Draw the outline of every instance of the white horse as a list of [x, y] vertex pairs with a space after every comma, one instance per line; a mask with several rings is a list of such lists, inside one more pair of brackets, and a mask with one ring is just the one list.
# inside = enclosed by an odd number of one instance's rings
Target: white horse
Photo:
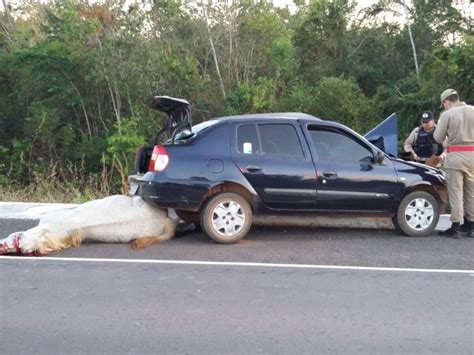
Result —
[[90, 201], [71, 209], [49, 212], [41, 217], [39, 225], [25, 231], [12, 233], [6, 238], [0, 241], [0, 254], [12, 253], [27, 254], [44, 254], [80, 245], [85, 240], [113, 243], [122, 243], [131, 242], [132, 250], [140, 250], [152, 244], [168, 240], [174, 237], [179, 218], [169, 218], [167, 209], [155, 207], [146, 203], [138, 196], [132, 197], [120, 195], [116, 195], [102, 199]]

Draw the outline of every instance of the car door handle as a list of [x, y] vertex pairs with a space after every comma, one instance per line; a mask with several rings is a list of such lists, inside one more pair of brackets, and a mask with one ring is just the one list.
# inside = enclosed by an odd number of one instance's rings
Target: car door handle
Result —
[[332, 171], [326, 171], [322, 173], [324, 177], [329, 178], [335, 178], [337, 177], [337, 173]]
[[259, 166], [254, 165], [250, 165], [246, 167], [246, 170], [251, 173], [253, 173], [261, 171], [263, 169]]

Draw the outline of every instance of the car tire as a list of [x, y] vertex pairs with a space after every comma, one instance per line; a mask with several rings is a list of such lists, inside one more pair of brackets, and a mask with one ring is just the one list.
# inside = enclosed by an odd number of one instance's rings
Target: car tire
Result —
[[424, 191], [415, 191], [406, 195], [402, 200], [399, 205], [397, 213], [393, 220], [395, 227], [406, 235], [413, 237], [421, 237], [430, 235], [433, 231], [437, 224], [439, 219], [439, 203], [433, 195]]
[[246, 199], [239, 195], [234, 193], [222, 193], [214, 197], [207, 202], [201, 213], [201, 227], [208, 236], [218, 243], [227, 244], [235, 243], [245, 237], [250, 229], [252, 224], [252, 210]]
[[175, 212], [180, 219], [187, 223], [191, 223], [198, 224], [200, 223], [200, 216], [199, 212], [195, 212], [182, 210], [176, 210]]

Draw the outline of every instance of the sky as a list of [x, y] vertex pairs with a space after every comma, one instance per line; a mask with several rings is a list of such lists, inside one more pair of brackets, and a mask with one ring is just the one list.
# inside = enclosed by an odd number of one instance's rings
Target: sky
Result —
[[[289, 6], [290, 12], [296, 8], [294, 4], [293, 0], [265, 0], [271, 2], [276, 6], [282, 7]], [[356, 0], [357, 2], [356, 12], [357, 12], [368, 6], [372, 5], [378, 1], [376, 0]], [[14, 7], [19, 4], [27, 2], [25, 0], [0, 0], [0, 10], [4, 10], [4, 2], [11, 4]], [[183, 0], [190, 2], [197, 1], [195, 2], [202, 1], [210, 1], [214, 2], [221, 1], [227, 1], [231, 2], [237, 0]], [[44, 3], [52, 0], [34, 0], [31, 2], [42, 2]], [[103, 0], [87, 0], [90, 2], [106, 2]], [[130, 0], [130, 3], [132, 3], [137, 0]], [[399, 20], [391, 18], [392, 21], [397, 21]], [[308, 2], [312, 0], [304, 0]], [[407, 0], [407, 2], [411, 2], [411, 0]]]
[[[464, 15], [468, 17], [472, 17], [474, 13], [474, 0], [452, 0], [456, 7], [461, 10]], [[281, 7], [288, 6], [290, 10], [295, 9], [295, 4], [294, 6], [293, 0], [266, 0], [269, 2], [273, 2], [274, 5]], [[363, 9], [376, 3], [379, 0], [354, 0], [357, 1], [356, 13]], [[14, 6], [18, 4], [27, 1], [25, 0], [0, 0], [0, 10], [3, 10], [4, 6], [4, 2], [12, 4]], [[395, 17], [392, 15], [384, 14], [385, 20], [392, 22], [403, 22], [406, 20], [402, 17]], [[220, 1], [237, 1], [235, 0], [184, 0], [189, 2], [196, 1], [211, 1], [215, 2]], [[87, 0], [90, 2], [106, 2], [103, 0]], [[405, 0], [409, 7], [411, 4], [412, 0]], [[48, 2], [48, 0], [35, 0], [41, 2]], [[130, 0], [131, 3], [138, 0]], [[304, 0], [308, 2], [312, 0]]]
[[[273, 0], [273, 2], [276, 6], [280, 6], [283, 7], [287, 5], [291, 6], [289, 8], [294, 7], [293, 2], [293, 0]], [[362, 8], [368, 6], [369, 6], [376, 2], [376, 0], [359, 0], [358, 3], [359, 4], [358, 8]], [[20, 0], [6, 0], [6, 3], [17, 4], [21, 2]], [[4, 10], [3, 9], [3, 1], [4, 0], [0, 1], [0, 9]]]
[[[358, 3], [357, 10], [359, 10], [368, 6], [370, 6], [377, 2], [377, 0], [358, 0], [357, 3]], [[284, 7], [284, 6], [288, 5], [291, 7], [290, 8], [295, 5], [293, 5], [293, 0], [273, 0], [273, 3], [278, 6]]]

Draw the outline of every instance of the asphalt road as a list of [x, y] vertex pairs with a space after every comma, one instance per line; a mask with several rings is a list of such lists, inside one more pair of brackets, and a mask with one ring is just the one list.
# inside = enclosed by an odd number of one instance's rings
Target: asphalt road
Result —
[[[79, 248], [69, 249], [53, 255], [61, 257], [145, 259], [224, 261], [303, 264], [342, 265], [377, 267], [452, 269], [474, 270], [474, 239], [468, 238], [457, 240], [435, 235], [423, 238], [412, 238], [400, 235], [393, 231], [381, 231], [365, 229], [305, 228], [287, 227], [252, 227], [248, 236], [238, 244], [230, 245], [219, 245], [200, 232], [179, 235], [172, 240], [138, 252], [132, 252], [126, 244], [108, 244], [86, 243]], [[36, 221], [0, 219], [0, 239], [15, 231], [28, 229], [36, 225]]]
[[[199, 232], [189, 233], [139, 252], [131, 252], [126, 245], [88, 244], [52, 255], [65, 260], [41, 258], [0, 258], [0, 354], [110, 353], [250, 354], [257, 353], [286, 354], [327, 353], [393, 354], [408, 353], [473, 354], [474, 348], [474, 239], [453, 240], [436, 236], [424, 238], [408, 238], [391, 231], [257, 227], [240, 244], [225, 246], [216, 244]], [[0, 220], [0, 239], [12, 232], [34, 226], [34, 221]], [[223, 264], [197, 263], [192, 261], [219, 261]], [[90, 260], [95, 258], [117, 259], [96, 261]], [[338, 269], [322, 266], [349, 266]], [[174, 261], [191, 261], [188, 265]]]

